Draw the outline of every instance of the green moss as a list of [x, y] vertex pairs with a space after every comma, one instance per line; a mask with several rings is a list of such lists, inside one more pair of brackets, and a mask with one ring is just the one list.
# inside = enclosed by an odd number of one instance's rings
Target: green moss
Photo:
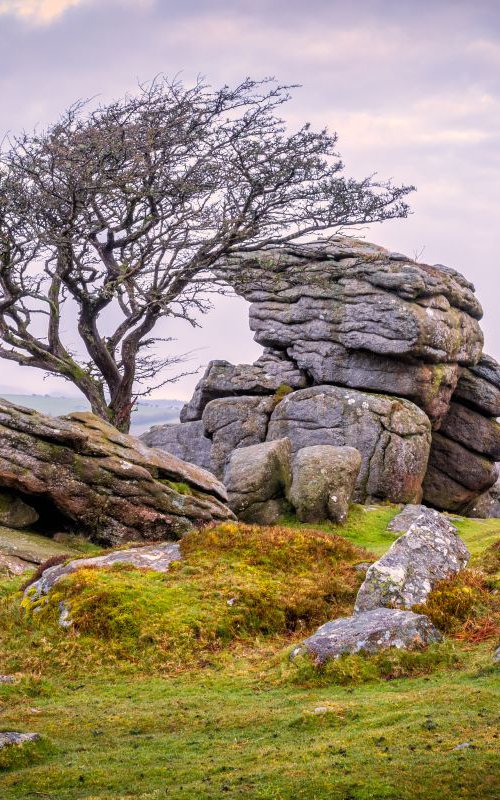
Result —
[[185, 482], [176, 482], [165, 479], [159, 481], [163, 484], [168, 486], [173, 489], [178, 493], [184, 495], [194, 495], [195, 493], [190, 485]]
[[273, 396], [272, 405], [272, 409], [276, 408], [283, 399], [294, 391], [289, 385], [285, 384], [281, 384], [276, 390]]

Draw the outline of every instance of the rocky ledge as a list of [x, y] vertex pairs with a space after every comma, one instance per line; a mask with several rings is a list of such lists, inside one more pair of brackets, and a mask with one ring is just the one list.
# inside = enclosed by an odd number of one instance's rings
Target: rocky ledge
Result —
[[47, 532], [74, 528], [99, 543], [115, 545], [125, 541], [157, 540], [177, 538], [195, 525], [232, 518], [233, 514], [226, 504], [227, 496], [225, 488], [210, 472], [167, 453], [148, 448], [137, 438], [119, 433], [115, 428], [89, 413], [76, 413], [64, 418], [54, 418], [1, 401], [0, 406], [0, 490], [7, 490], [6, 497], [21, 498], [24, 504], [34, 509], [40, 528]]

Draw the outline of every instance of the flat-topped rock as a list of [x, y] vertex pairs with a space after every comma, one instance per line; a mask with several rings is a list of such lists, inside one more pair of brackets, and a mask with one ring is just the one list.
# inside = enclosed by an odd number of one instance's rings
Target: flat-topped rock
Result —
[[158, 572], [167, 572], [172, 562], [180, 560], [181, 553], [179, 544], [174, 542], [165, 542], [154, 545], [119, 550], [100, 556], [76, 559], [47, 568], [38, 580], [29, 585], [25, 592], [25, 597], [32, 601], [36, 600], [47, 594], [60, 579], [81, 569], [88, 568], [108, 568], [118, 564], [126, 564], [139, 569], [146, 569]]
[[77, 555], [77, 550], [69, 544], [61, 543], [47, 536], [25, 531], [0, 527], [0, 556], [10, 557], [26, 563], [29, 568], [33, 568], [53, 557], [61, 555]]
[[442, 637], [427, 616], [407, 611], [385, 608], [379, 608], [346, 618], [340, 618], [322, 625], [314, 634], [299, 645], [292, 653], [292, 657], [307, 653], [313, 656], [317, 664], [321, 664], [331, 659], [335, 659], [345, 654], [365, 653], [372, 654], [393, 647], [400, 649], [415, 649], [440, 641]]

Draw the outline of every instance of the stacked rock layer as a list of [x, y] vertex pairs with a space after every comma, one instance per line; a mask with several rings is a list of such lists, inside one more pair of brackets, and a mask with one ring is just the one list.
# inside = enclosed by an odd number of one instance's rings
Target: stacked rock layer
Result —
[[190, 402], [182, 410], [180, 424], [156, 427], [143, 436], [148, 445], [158, 447], [213, 471], [221, 479], [233, 449], [285, 437], [289, 438], [295, 451], [310, 445], [352, 446], [359, 450], [363, 460], [354, 499], [388, 498], [396, 502], [417, 502], [422, 499], [441, 509], [462, 511], [495, 482], [500, 454], [500, 366], [482, 352], [483, 338], [479, 322], [483, 312], [470, 283], [459, 273], [442, 265], [429, 266], [371, 244], [342, 236], [326, 242], [259, 251], [230, 259], [220, 266], [217, 274], [250, 303], [250, 326], [265, 352], [253, 365], [233, 365], [223, 361], [211, 361]]

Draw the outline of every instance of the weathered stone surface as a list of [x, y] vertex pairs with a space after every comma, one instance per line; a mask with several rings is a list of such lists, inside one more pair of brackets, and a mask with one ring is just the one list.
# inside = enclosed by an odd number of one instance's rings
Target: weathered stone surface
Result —
[[210, 473], [160, 450], [147, 448], [139, 439], [123, 434], [90, 413], [75, 413], [64, 419], [54, 419], [31, 410], [14, 406], [3, 401], [0, 405], [0, 485], [32, 498], [35, 508], [37, 498], [42, 498], [45, 506], [49, 504], [66, 519], [100, 542], [115, 544], [127, 540], [154, 540], [177, 537], [197, 523], [232, 517], [232, 513], [224, 503], [227, 497], [224, 486]]
[[423, 484], [423, 498], [425, 502], [440, 509], [459, 512], [463, 511], [474, 498], [488, 489], [495, 483], [497, 475], [495, 462], [489, 458], [473, 451], [438, 432], [434, 432], [427, 471]]
[[[474, 500], [466, 507], [464, 512], [467, 516], [484, 519], [493, 518], [500, 518], [500, 477], [493, 486]], [[497, 472], [499, 466], [497, 463]]]
[[[216, 273], [250, 303], [250, 325], [256, 340], [269, 350], [254, 365], [233, 367], [225, 362], [213, 362], [183, 413], [182, 420], [198, 420], [215, 399], [269, 395], [281, 384], [287, 384], [299, 395], [310, 387], [344, 387], [346, 391], [375, 392], [412, 402], [425, 412], [436, 435], [425, 483], [425, 501], [447, 510], [461, 510], [492, 484], [492, 462], [499, 459], [500, 429], [494, 418], [500, 415], [500, 365], [482, 353], [483, 337], [478, 323], [483, 313], [470, 283], [457, 272], [442, 265], [425, 265], [367, 242], [335, 236], [328, 241], [289, 245], [231, 257], [218, 263]], [[300, 446], [320, 444], [351, 445], [362, 451], [363, 461], [355, 499], [369, 497], [419, 501], [423, 486], [415, 490], [424, 448], [411, 455], [412, 443], [399, 450], [405, 454], [392, 464], [395, 487], [374, 478], [375, 486], [366, 488], [367, 475], [380, 476], [387, 435], [380, 436], [380, 446], [373, 448], [374, 462], [369, 454], [373, 432], [356, 424], [356, 435], [346, 440], [331, 431], [328, 422], [308, 419], [309, 433]], [[295, 451], [299, 446], [293, 433], [275, 424], [275, 413], [269, 424], [270, 434], [263, 434], [270, 417], [269, 408], [258, 410], [258, 418], [246, 424], [253, 431], [248, 437], [239, 430], [245, 412], [242, 406], [231, 425], [204, 416], [207, 437], [214, 437], [211, 466], [220, 478], [230, 450], [266, 439], [290, 436]], [[353, 415], [344, 407], [345, 427], [349, 427]], [[405, 475], [410, 475], [411, 490], [405, 485]], [[460, 473], [471, 473], [464, 481]]]
[[22, 733], [11, 731], [0, 732], [0, 749], [10, 746], [16, 745], [18, 746], [30, 742], [36, 741], [40, 739], [40, 735], [37, 733]]
[[[413, 520], [406, 533], [395, 541], [387, 553], [380, 559], [369, 567], [364, 582], [359, 590], [355, 605], [355, 612], [364, 612], [383, 607], [409, 609], [418, 604], [424, 603], [433, 586], [439, 581], [457, 573], [467, 565], [470, 555], [464, 543], [456, 533], [456, 528], [437, 511], [421, 506], [419, 510], [414, 505], [411, 510], [407, 509], [403, 518], [405, 522]], [[393, 524], [398, 528], [398, 520]]]
[[213, 444], [211, 454], [212, 472], [222, 479], [226, 465], [233, 450], [265, 441], [270, 416], [275, 403], [272, 397], [243, 396], [219, 399], [211, 401], [206, 407], [203, 413], [203, 422], [206, 432], [212, 439]]
[[327, 445], [317, 445], [299, 450], [295, 456], [293, 464], [293, 479], [289, 495], [289, 499], [296, 511], [298, 518], [304, 522], [318, 522], [328, 519], [338, 522], [343, 522], [347, 516], [350, 502], [353, 495], [361, 465], [361, 453], [352, 447], [335, 447]]
[[459, 368], [457, 364], [433, 364], [413, 361], [408, 361], [363, 350], [349, 350], [336, 342], [314, 341], [298, 341], [293, 348], [293, 355], [299, 365], [310, 373], [316, 385], [329, 383], [362, 390], [380, 392], [410, 399], [423, 409], [435, 426], [439, 425], [440, 421], [446, 413], [459, 376]]
[[100, 556], [77, 559], [47, 568], [38, 580], [30, 585], [25, 591], [25, 597], [34, 601], [47, 594], [58, 581], [63, 577], [84, 568], [106, 568], [118, 564], [126, 564], [141, 569], [146, 569], [158, 572], [167, 572], [172, 562], [180, 560], [181, 556], [180, 546], [172, 541], [159, 544], [120, 550]]
[[500, 365], [490, 356], [483, 354], [478, 364], [462, 370], [455, 392], [455, 398], [467, 404], [492, 417], [500, 417]]
[[291, 446], [288, 438], [241, 448], [234, 450], [226, 468], [224, 480], [227, 488], [230, 506], [239, 519], [249, 522], [272, 525], [289, 507], [286, 498], [290, 488], [292, 479], [291, 466]]
[[407, 611], [385, 608], [379, 608], [350, 617], [338, 619], [323, 625], [292, 652], [292, 657], [304, 653], [309, 653], [315, 657], [316, 663], [320, 664], [330, 659], [338, 658], [344, 654], [362, 652], [370, 654], [392, 647], [400, 649], [409, 649], [418, 648], [439, 641], [442, 637], [440, 633], [433, 625], [427, 616]]
[[482, 313], [471, 284], [456, 272], [440, 265], [425, 265], [371, 244], [345, 237], [333, 237], [329, 242], [290, 246], [247, 254], [229, 259], [219, 271], [240, 295], [251, 302], [250, 324], [257, 341], [265, 346], [284, 349], [295, 359], [294, 347], [297, 342], [336, 342], [351, 350], [366, 350], [385, 355], [410, 356], [436, 363], [475, 364], [481, 355], [483, 338], [477, 321]]
[[205, 407], [212, 400], [224, 397], [242, 395], [271, 395], [281, 386], [287, 386], [293, 389], [303, 388], [307, 386], [307, 378], [283, 352], [268, 350], [252, 365], [241, 365], [235, 366], [226, 361], [219, 360], [210, 362], [205, 373], [195, 389], [192, 399], [181, 411], [181, 423], [201, 419]]
[[439, 433], [463, 445], [470, 450], [497, 461], [500, 461], [500, 424], [494, 419], [488, 417], [457, 402], [452, 402], [449, 409], [440, 426]]
[[155, 426], [139, 437], [144, 444], [149, 447], [154, 447], [170, 453], [178, 458], [196, 465], [204, 469], [211, 470], [211, 459], [212, 441], [205, 436], [204, 423], [200, 420], [181, 424], [169, 424]]
[[67, 555], [77, 555], [77, 551], [68, 543], [60, 543], [49, 537], [8, 528], [0, 527], [0, 556], [10, 557], [26, 564], [30, 569], [54, 556]]
[[419, 502], [421, 498], [421, 485], [426, 469], [431, 437], [429, 420], [421, 410], [409, 401], [374, 395], [332, 386], [320, 386], [298, 391], [286, 396], [272, 413], [267, 436], [268, 440], [289, 437], [294, 452], [313, 445], [351, 446], [361, 451], [362, 463], [353, 500], [363, 502], [368, 498], [388, 498], [395, 502]]
[[31, 570], [34, 568], [34, 564], [23, 560], [15, 556], [6, 555], [0, 552], [0, 574], [5, 573], [12, 575], [21, 575], [26, 572]]
[[37, 512], [22, 499], [11, 492], [0, 489], [0, 525], [16, 529], [22, 529], [27, 528], [37, 522], [39, 516]]

